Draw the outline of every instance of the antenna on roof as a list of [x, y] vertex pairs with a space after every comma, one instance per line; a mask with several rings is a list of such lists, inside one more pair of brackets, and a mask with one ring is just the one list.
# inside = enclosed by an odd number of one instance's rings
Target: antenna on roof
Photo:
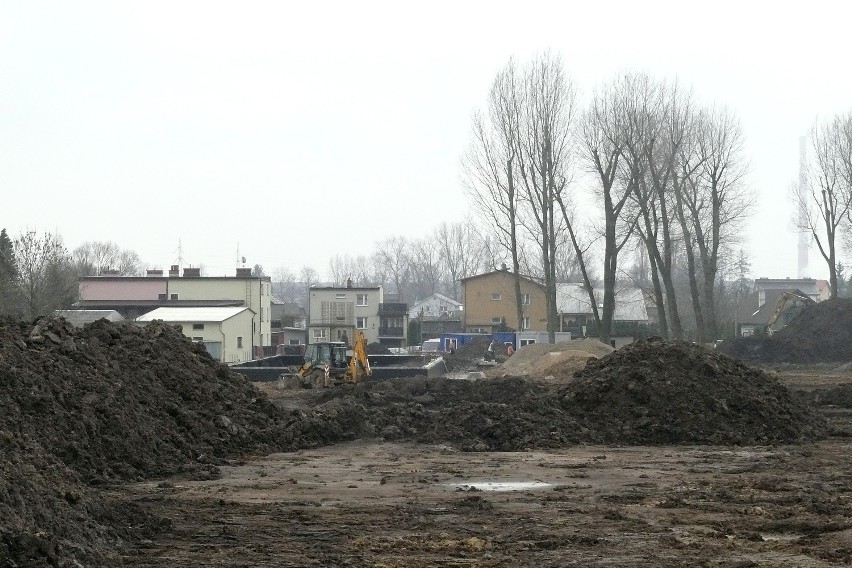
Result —
[[181, 267], [184, 263], [182, 246], [182, 242], [180, 238], [179, 239], [178, 246], [176, 252], [177, 256], [176, 260], [176, 264]]

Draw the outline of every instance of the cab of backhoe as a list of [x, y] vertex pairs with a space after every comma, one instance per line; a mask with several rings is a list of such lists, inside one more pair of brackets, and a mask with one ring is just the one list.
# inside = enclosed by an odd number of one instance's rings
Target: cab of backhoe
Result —
[[305, 353], [305, 362], [309, 362], [314, 365], [328, 364], [332, 367], [344, 367], [348, 365], [346, 354], [347, 349], [345, 344], [341, 342], [328, 342], [326, 343], [318, 343], [307, 345]]

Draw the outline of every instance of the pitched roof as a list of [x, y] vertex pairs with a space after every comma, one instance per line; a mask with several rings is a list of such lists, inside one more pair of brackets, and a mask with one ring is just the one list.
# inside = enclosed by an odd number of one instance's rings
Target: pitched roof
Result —
[[116, 310], [55, 310], [54, 316], [63, 318], [76, 327], [81, 327], [86, 324], [91, 323], [100, 319], [105, 319], [112, 322], [122, 321], [124, 319]]
[[[488, 272], [478, 274], [466, 277], [460, 279], [460, 283], [474, 279], [501, 274], [512, 276], [516, 274], [508, 269], [499, 269]], [[542, 280], [527, 275], [519, 274], [520, 278], [539, 286], [543, 286]]]
[[168, 322], [209, 322], [220, 323], [246, 310], [253, 311], [246, 307], [193, 307], [181, 308], [161, 307], [136, 318], [135, 321], [144, 322], [149, 322], [155, 320], [160, 320]]

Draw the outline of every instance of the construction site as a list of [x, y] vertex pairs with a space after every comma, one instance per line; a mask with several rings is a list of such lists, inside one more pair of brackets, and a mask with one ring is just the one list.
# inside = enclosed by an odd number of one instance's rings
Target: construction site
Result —
[[322, 388], [294, 388], [280, 380], [254, 381], [214, 359], [174, 327], [155, 320], [144, 327], [100, 320], [77, 329], [62, 319], [0, 320], [0, 568], [53, 567], [337, 566], [398, 567], [595, 566], [820, 567], [852, 564], [852, 300], [833, 299], [809, 306], [773, 335], [738, 339], [713, 349], [686, 342], [650, 338], [616, 349], [592, 339], [525, 346], [487, 366], [480, 365], [488, 345], [473, 342], [444, 357], [447, 371], [443, 376], [374, 378]]

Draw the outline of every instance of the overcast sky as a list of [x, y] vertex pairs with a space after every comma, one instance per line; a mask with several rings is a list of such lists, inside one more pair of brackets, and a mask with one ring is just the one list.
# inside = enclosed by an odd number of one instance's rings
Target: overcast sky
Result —
[[[818, 117], [852, 110], [852, 79], [848, 25], [852, 11], [848, 2], [521, 2], [346, 2], [76, 1], [0, 0], [0, 223], [13, 237], [27, 229], [59, 233], [69, 250], [89, 240], [111, 241], [137, 252], [147, 266], [166, 268], [182, 257], [183, 266], [203, 266], [208, 275], [232, 274], [239, 255], [270, 273], [283, 266], [297, 274], [304, 264], [327, 276], [329, 259], [336, 254], [369, 255], [377, 242], [394, 234], [421, 239], [443, 221], [461, 222], [470, 211], [462, 190], [459, 161], [470, 140], [471, 113], [484, 105], [493, 77], [513, 55], [521, 62], [548, 48], [561, 55], [567, 70], [585, 94], [623, 69], [646, 71], [661, 78], [676, 76], [702, 101], [726, 104], [741, 118], [751, 169], [749, 179], [761, 205], [745, 236], [755, 277], [797, 277], [790, 188], [798, 176], [799, 139]], [[811, 276], [828, 274], [813, 250]]]

